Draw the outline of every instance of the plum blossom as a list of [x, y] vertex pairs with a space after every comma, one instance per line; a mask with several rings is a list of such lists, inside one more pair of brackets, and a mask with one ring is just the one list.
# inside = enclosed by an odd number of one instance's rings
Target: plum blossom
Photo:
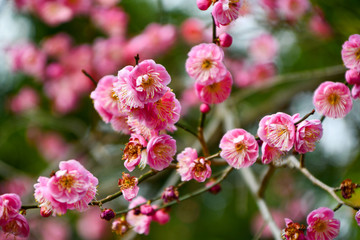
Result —
[[360, 97], [360, 84], [357, 84], [353, 86], [351, 93], [353, 98], [355, 99], [359, 99]]
[[307, 239], [310, 240], [320, 240], [318, 239], [326, 240], [330, 240], [334, 239], [338, 236], [340, 227], [340, 221], [334, 218], [334, 212], [330, 209], [325, 207], [321, 207], [311, 212], [307, 217], [307, 225], [308, 223], [307, 232]]
[[212, 172], [210, 166], [211, 162], [203, 157], [198, 157], [196, 150], [197, 149], [189, 148], [189, 147], [184, 149], [181, 153], [177, 155], [177, 159], [178, 163], [177, 167], [177, 171], [180, 175], [182, 181], [189, 181], [192, 179], [194, 179], [199, 182], [203, 182], [208, 178], [210, 177]]
[[123, 38], [125, 35], [128, 21], [128, 17], [127, 15], [122, 8], [114, 6], [113, 7], [107, 8], [98, 8], [100, 7], [93, 8], [91, 15], [92, 20], [95, 26], [96, 26], [107, 34], [112, 37], [119, 37]]
[[357, 84], [359, 85], [360, 83], [360, 72], [354, 69], [351, 69], [347, 70], [345, 74], [345, 78], [347, 82], [348, 83], [352, 85]]
[[124, 198], [128, 201], [130, 201], [137, 196], [139, 189], [138, 185], [137, 187], [138, 181], [138, 180], [136, 177], [132, 176], [130, 176], [130, 174], [122, 172], [122, 177], [123, 178], [119, 179], [118, 184], [123, 194]]
[[347, 41], [343, 44], [341, 53], [344, 64], [347, 68], [354, 69], [360, 71], [360, 35], [358, 34], [354, 34], [350, 36], [348, 41]]
[[226, 72], [228, 73], [220, 80], [216, 82], [209, 84], [203, 84], [199, 82], [196, 82], [195, 85], [196, 92], [199, 98], [203, 103], [212, 104], [217, 104], [223, 102], [230, 96], [232, 84], [233, 82], [230, 72]]
[[269, 62], [273, 61], [276, 56], [278, 52], [278, 48], [279, 48], [277, 40], [270, 34], [265, 33], [258, 36], [254, 39], [252, 40], [249, 48], [249, 52], [252, 57], [256, 62], [260, 62], [264, 63], [265, 62]]
[[239, 12], [241, 5], [240, 0], [220, 0], [215, 3], [212, 11], [212, 15], [214, 18], [215, 23], [217, 27], [220, 27], [220, 25], [227, 25], [238, 18], [239, 16]]
[[300, 123], [297, 125], [295, 141], [294, 148], [298, 153], [303, 154], [309, 152], [313, 152], [315, 149], [315, 142], [319, 141], [321, 139], [323, 131], [322, 125], [320, 120], [315, 119], [313, 120], [305, 120]]
[[321, 84], [315, 91], [313, 97], [313, 103], [317, 112], [331, 118], [340, 118], [344, 117], [351, 111], [353, 102], [352, 104], [351, 94], [349, 88], [345, 84], [326, 81]]
[[35, 108], [39, 105], [39, 97], [36, 91], [32, 88], [28, 87], [24, 87], [18, 92], [16, 96], [15, 96], [10, 99], [10, 109], [15, 113], [20, 113], [28, 111]]
[[[147, 215], [143, 214], [135, 209], [128, 212], [126, 216], [126, 220], [130, 226], [132, 226], [135, 232], [142, 234], [148, 235], [150, 228], [150, 224], [152, 220], [152, 217]], [[129, 209], [133, 208], [141, 204], [145, 204], [147, 200], [141, 196], [138, 196], [130, 202], [129, 207]]]
[[287, 218], [285, 218], [286, 227], [284, 230], [283, 236], [284, 236], [286, 240], [305, 240], [307, 239], [304, 234], [304, 232], [306, 229], [304, 225], [301, 225], [297, 223], [295, 223], [291, 220]]
[[261, 159], [263, 164], [268, 164], [272, 162], [275, 162], [280, 159], [284, 152], [281, 151], [277, 148], [269, 146], [269, 144], [265, 142], [264, 142], [261, 147], [262, 155]]
[[182, 23], [180, 31], [183, 38], [187, 43], [192, 45], [201, 43], [204, 39], [204, 31], [205, 27], [202, 21], [196, 18], [188, 18]]
[[306, 12], [309, 8], [310, 4], [308, 0], [278, 0], [277, 2], [279, 11], [287, 20], [291, 21], [295, 21], [301, 18]]
[[227, 132], [222, 138], [219, 145], [220, 149], [221, 149], [220, 156], [227, 161], [228, 164], [236, 169], [248, 167], [255, 163], [258, 156], [258, 144], [253, 135], [242, 129], [234, 129]]
[[124, 164], [128, 171], [132, 172], [134, 170], [136, 166], [140, 164], [140, 162], [144, 162], [146, 165], [147, 159], [146, 146], [148, 144], [144, 137], [138, 134], [132, 134], [128, 142], [125, 147], [123, 157], [122, 155], [122, 160], [126, 160]]
[[293, 147], [295, 140], [295, 126], [293, 122], [292, 117], [287, 114], [280, 112], [272, 115], [268, 115], [262, 118], [259, 124], [259, 128], [257, 132], [261, 140], [269, 144], [269, 146], [277, 148], [281, 151], [289, 151]]
[[188, 54], [188, 57], [185, 64], [186, 70], [190, 77], [194, 78], [197, 81], [202, 84], [211, 84], [217, 81], [217, 79], [222, 79], [227, 74], [227, 70], [223, 63], [224, 53], [222, 49], [215, 44], [212, 43], [208, 44], [203, 43], [193, 47]]
[[165, 135], [153, 136], [149, 141], [147, 147], [147, 152], [148, 160], [147, 162], [150, 167], [158, 171], [160, 171], [168, 167], [173, 159], [174, 154], [175, 156], [176, 150], [176, 142], [171, 136], [164, 134]]
[[360, 210], [358, 210], [355, 215], [355, 219], [358, 225], [360, 226]]

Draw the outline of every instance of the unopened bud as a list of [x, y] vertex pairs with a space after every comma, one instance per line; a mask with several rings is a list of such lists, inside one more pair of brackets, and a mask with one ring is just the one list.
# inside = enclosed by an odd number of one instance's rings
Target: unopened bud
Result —
[[166, 203], [170, 202], [174, 200], [178, 200], [179, 196], [179, 192], [178, 192], [177, 188], [174, 187], [174, 186], [170, 186], [166, 188], [162, 194], [162, 196], [161, 197], [164, 202], [165, 203]]
[[355, 192], [355, 187], [356, 189], [357, 184], [354, 183], [353, 184], [351, 179], [346, 179], [340, 184], [341, 191], [343, 198], [348, 199], [350, 199], [351, 198], [353, 193]]
[[[216, 194], [220, 192], [221, 190], [221, 185], [219, 184], [215, 184], [215, 185], [211, 187], [208, 191], [213, 194]], [[215, 180], [214, 179], [210, 179], [206, 184], [206, 185], [204, 186], [209, 187], [215, 183]]]
[[219, 35], [219, 40], [220, 46], [225, 47], [230, 47], [232, 43], [233, 39], [232, 39], [231, 35], [230, 35], [227, 33], [223, 33]]
[[43, 217], [48, 217], [52, 214], [52, 210], [45, 207], [41, 207], [40, 211], [40, 215]]
[[197, 0], [196, 3], [199, 9], [203, 11], [207, 10], [210, 6], [212, 4], [212, 0]]
[[119, 235], [123, 235], [128, 231], [129, 227], [129, 225], [124, 217], [120, 218], [118, 218], [113, 221], [112, 226], [112, 231]]
[[115, 217], [115, 212], [111, 209], [105, 209], [101, 212], [100, 216], [102, 220], [103, 219], [109, 221]]
[[200, 105], [200, 111], [203, 113], [207, 113], [211, 110], [209, 105], [208, 104], [204, 104], [204, 103]]

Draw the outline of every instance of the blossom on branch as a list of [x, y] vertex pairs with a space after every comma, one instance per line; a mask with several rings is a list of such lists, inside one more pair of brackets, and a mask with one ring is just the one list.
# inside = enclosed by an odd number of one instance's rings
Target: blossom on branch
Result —
[[310, 240], [330, 240], [334, 239], [338, 236], [340, 227], [340, 221], [334, 218], [334, 212], [330, 209], [325, 207], [321, 207], [311, 212], [307, 217], [307, 225], [308, 223], [307, 232], [307, 239]]

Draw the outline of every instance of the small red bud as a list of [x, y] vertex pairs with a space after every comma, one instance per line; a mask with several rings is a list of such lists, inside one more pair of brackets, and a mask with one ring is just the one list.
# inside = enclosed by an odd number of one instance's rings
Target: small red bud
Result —
[[199, 9], [203, 11], [207, 10], [210, 6], [212, 4], [212, 0], [197, 0], [196, 3]]
[[52, 214], [52, 210], [48, 209], [44, 207], [41, 207], [40, 211], [40, 215], [43, 217], [48, 217]]
[[107, 209], [107, 208], [103, 210], [100, 215], [101, 219], [103, 219], [109, 221], [115, 217], [115, 212], [111, 209]]
[[208, 113], [210, 110], [210, 106], [208, 104], [204, 104], [204, 103], [200, 105], [200, 111], [203, 113]]
[[220, 46], [225, 47], [230, 47], [232, 43], [233, 39], [232, 39], [231, 35], [230, 35], [227, 33], [223, 33], [219, 35], [219, 40]]

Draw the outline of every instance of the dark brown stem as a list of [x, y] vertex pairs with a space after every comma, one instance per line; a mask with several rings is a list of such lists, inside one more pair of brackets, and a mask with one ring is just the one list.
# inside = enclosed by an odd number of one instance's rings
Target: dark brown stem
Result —
[[304, 168], [305, 166], [305, 156], [306, 155], [302, 154], [300, 156], [300, 168]]
[[333, 210], [334, 212], [340, 209], [343, 205], [344, 204], [339, 203]]
[[135, 64], [138, 65], [139, 64], [139, 60], [140, 58], [138, 53], [135, 57], [134, 55], [135, 60]]
[[176, 126], [188, 132], [197, 138], [198, 138], [198, 135], [196, 133], [186, 126], [183, 124], [178, 122], [174, 124], [176, 125], [174, 126]]
[[315, 109], [314, 109], [309, 113], [305, 115], [305, 116], [295, 123], [295, 125], [296, 125], [307, 119], [307, 118], [315, 113]]
[[89, 78], [91, 80], [95, 87], [97, 86], [97, 83], [92, 76], [83, 69], [81, 70], [83, 74]]
[[31, 209], [39, 208], [39, 206], [34, 204], [35, 205], [22, 205], [20, 209], [20, 210], [24, 210]]
[[216, 30], [216, 26], [215, 21], [213, 16], [211, 14], [212, 18], [212, 33], [213, 43], [218, 44], [218, 42]]
[[203, 153], [205, 157], [208, 157], [209, 155], [209, 153], [207, 145], [203, 134], [203, 130], [205, 121], [206, 114], [205, 113], [201, 113], [200, 121], [198, 129], [198, 135], [197, 133], [198, 139], [202, 147]]

